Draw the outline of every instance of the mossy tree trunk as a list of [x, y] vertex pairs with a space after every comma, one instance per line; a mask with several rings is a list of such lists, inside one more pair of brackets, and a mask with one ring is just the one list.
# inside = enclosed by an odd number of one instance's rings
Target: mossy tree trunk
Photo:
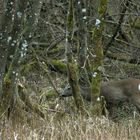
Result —
[[[18, 2], [13, 0], [8, 0], [7, 3], [6, 12], [4, 16], [3, 14], [3, 21], [0, 28], [2, 31], [1, 43], [0, 45], [4, 48], [5, 46], [4, 52], [6, 51], [8, 53], [4, 53], [4, 60], [5, 59], [4, 63], [5, 63], [2, 67], [1, 71], [3, 75], [2, 74], [1, 85], [1, 113], [5, 112], [9, 116], [12, 110], [13, 110], [17, 107], [16, 106], [20, 107], [20, 102], [17, 98], [21, 95], [19, 94], [18, 93], [18, 85], [20, 77], [20, 67], [21, 61], [23, 61], [26, 56], [26, 53], [34, 33], [35, 26], [36, 26], [42, 3], [43, 0], [36, 0], [32, 1], [32, 5], [29, 5], [28, 0], [19, 0]], [[10, 62], [7, 58], [11, 58]], [[22, 101], [26, 104], [24, 100]], [[5, 70], [6, 68], [7, 66], [7, 70]]]
[[66, 56], [67, 64], [67, 68], [69, 83], [72, 89], [73, 96], [75, 101], [76, 107], [77, 105], [78, 111], [82, 114], [84, 114], [84, 106], [82, 98], [80, 94], [80, 91], [78, 79], [78, 69], [77, 64], [73, 57], [72, 52], [71, 46], [72, 44], [72, 39], [73, 41], [72, 37], [74, 21], [73, 18], [74, 20], [74, 13], [73, 4], [73, 0], [70, 0], [69, 3], [69, 8], [67, 18], [67, 22], [66, 39]]
[[89, 87], [89, 81], [88, 74], [87, 70], [88, 72], [88, 62], [87, 64], [88, 59], [87, 50], [88, 46], [87, 41], [87, 11], [86, 2], [85, 0], [81, 0], [78, 2], [76, 1], [75, 3], [76, 7], [75, 5], [76, 17], [76, 21], [78, 29], [78, 46], [79, 44], [78, 49], [78, 59], [79, 73], [80, 85], [88, 85]]
[[8, 53], [10, 47], [9, 44], [10, 34], [13, 28], [14, 21], [12, 20], [14, 13], [15, 15], [15, 10], [17, 6], [16, 2], [14, 1], [16, 0], [8, 0], [6, 4], [6, 6], [3, 10], [3, 12], [1, 16], [0, 29], [0, 97], [2, 97], [3, 92], [2, 88], [3, 86], [3, 82], [6, 70], [7, 63]]
[[101, 115], [103, 110], [102, 105], [102, 100], [100, 96], [100, 89], [101, 77], [101, 73], [103, 69], [103, 46], [102, 37], [102, 33], [104, 29], [104, 17], [106, 12], [107, 6], [107, 4], [108, 0], [100, 0], [100, 6], [99, 4], [98, 10], [99, 18], [97, 19], [96, 20], [95, 26], [93, 30], [93, 38], [92, 38], [94, 45], [92, 52], [93, 53], [94, 51], [95, 57], [93, 59], [92, 66], [92, 72], [93, 70], [92, 77], [91, 87], [92, 91], [92, 103], [91, 110], [93, 114], [97, 115]]

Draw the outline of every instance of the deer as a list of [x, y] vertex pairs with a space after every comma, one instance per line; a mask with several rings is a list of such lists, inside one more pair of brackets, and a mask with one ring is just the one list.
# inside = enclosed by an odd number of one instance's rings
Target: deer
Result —
[[[104, 97], [107, 104], [107, 106], [110, 105], [109, 107], [111, 107], [115, 105], [117, 105], [122, 102], [131, 102], [138, 110], [140, 113], [140, 81], [139, 79], [129, 78], [130, 79], [126, 79], [114, 81], [103, 82], [101, 83], [100, 96], [102, 96]], [[80, 86], [80, 92], [83, 98], [88, 101], [91, 101], [91, 91], [90, 87], [86, 87]], [[70, 87], [71, 86], [66, 86], [64, 89], [63, 93], [59, 96], [64, 97], [72, 96], [72, 91]]]

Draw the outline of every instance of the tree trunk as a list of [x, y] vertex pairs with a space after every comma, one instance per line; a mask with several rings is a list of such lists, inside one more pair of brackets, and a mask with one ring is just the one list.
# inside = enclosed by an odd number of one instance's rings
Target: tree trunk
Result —
[[67, 67], [69, 83], [72, 89], [73, 96], [75, 101], [76, 107], [77, 105], [78, 111], [82, 114], [84, 114], [85, 111], [83, 102], [82, 98], [80, 94], [80, 91], [78, 79], [78, 70], [77, 65], [72, 55], [71, 45], [72, 43], [72, 37], [74, 21], [73, 20], [74, 17], [73, 0], [70, 0], [69, 7], [69, 9], [67, 17], [67, 23], [66, 40], [66, 45], [65, 49], [66, 47]]
[[87, 42], [87, 13], [86, 2], [83, 0], [81, 0], [79, 4], [76, 0], [75, 4], [76, 2], [75, 6], [76, 5], [75, 7], [76, 11], [76, 19], [78, 30], [78, 45], [79, 43], [78, 50], [78, 60], [80, 81], [79, 80], [81, 86], [82, 85], [87, 85], [89, 86], [88, 69], [89, 69], [87, 61], [88, 61], [87, 51], [88, 47]]
[[[2, 109], [1, 113], [6, 112], [9, 118], [9, 116], [12, 110], [14, 110], [20, 103], [18, 100], [18, 96], [20, 96], [20, 94], [18, 94], [18, 84], [20, 77], [20, 67], [21, 61], [23, 61], [26, 56], [27, 48], [29, 45], [34, 33], [34, 29], [37, 24], [37, 22], [41, 7], [42, 3], [42, 0], [34, 0], [31, 5], [29, 5], [28, 0], [19, 0], [18, 2], [12, 1], [14, 0], [9, 0], [7, 3], [7, 9], [5, 15], [4, 17], [3, 15], [3, 22], [1, 26], [4, 26], [0, 29], [2, 29], [2, 41], [1, 46], [7, 47], [5, 48], [8, 51], [5, 55], [5, 65], [2, 67], [1, 72], [3, 72], [4, 70], [2, 81], [3, 81], [1, 86], [2, 90], [1, 97], [2, 98], [1, 103], [1, 109]], [[8, 62], [8, 58], [10, 59], [11, 57], [12, 55], [12, 59]], [[8, 23], [11, 23], [7, 25], [4, 24], [8, 22]], [[5, 70], [7, 66], [7, 71], [5, 71]], [[9, 19], [9, 15], [11, 15], [10, 17]], [[6, 21], [9, 20], [10, 18], [10, 21]], [[16, 5], [13, 4], [17, 3], [16, 4]], [[26, 102], [25, 105], [27, 105]]]
[[95, 58], [93, 58], [92, 67], [92, 72], [93, 70], [92, 77], [91, 87], [92, 91], [92, 105], [91, 109], [93, 114], [100, 115], [101, 115], [103, 110], [102, 105], [102, 100], [100, 96], [100, 89], [101, 77], [101, 73], [103, 69], [103, 46], [102, 37], [102, 33], [104, 29], [104, 17], [106, 12], [107, 6], [107, 0], [101, 0], [100, 3], [98, 10], [99, 17], [100, 18], [96, 19], [95, 28], [93, 30], [93, 40], [95, 47], [90, 51], [94, 52], [93, 51], [95, 52]]

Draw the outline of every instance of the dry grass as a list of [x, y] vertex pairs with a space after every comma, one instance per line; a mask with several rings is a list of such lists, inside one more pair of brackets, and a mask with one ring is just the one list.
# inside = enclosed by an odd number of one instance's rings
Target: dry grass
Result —
[[2, 121], [1, 124], [0, 135], [0, 139], [5, 140], [140, 140], [140, 132], [139, 121], [138, 119], [126, 120], [122, 122], [116, 123], [115, 123], [111, 121], [106, 118], [101, 118], [85, 117], [81, 119], [81, 117], [75, 116], [74, 117], [67, 115], [63, 116], [62, 118], [58, 120], [55, 118], [59, 117], [54, 113], [54, 115], [50, 115], [50, 117], [46, 120], [32, 120], [32, 122], [30, 126], [27, 124], [17, 124], [13, 125], [10, 121]]

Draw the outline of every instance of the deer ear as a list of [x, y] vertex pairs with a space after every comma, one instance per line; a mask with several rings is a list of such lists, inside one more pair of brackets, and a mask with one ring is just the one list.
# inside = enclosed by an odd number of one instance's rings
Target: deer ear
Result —
[[68, 84], [64, 89], [61, 95], [59, 96], [62, 97], [67, 97], [72, 96], [72, 93], [71, 88]]

